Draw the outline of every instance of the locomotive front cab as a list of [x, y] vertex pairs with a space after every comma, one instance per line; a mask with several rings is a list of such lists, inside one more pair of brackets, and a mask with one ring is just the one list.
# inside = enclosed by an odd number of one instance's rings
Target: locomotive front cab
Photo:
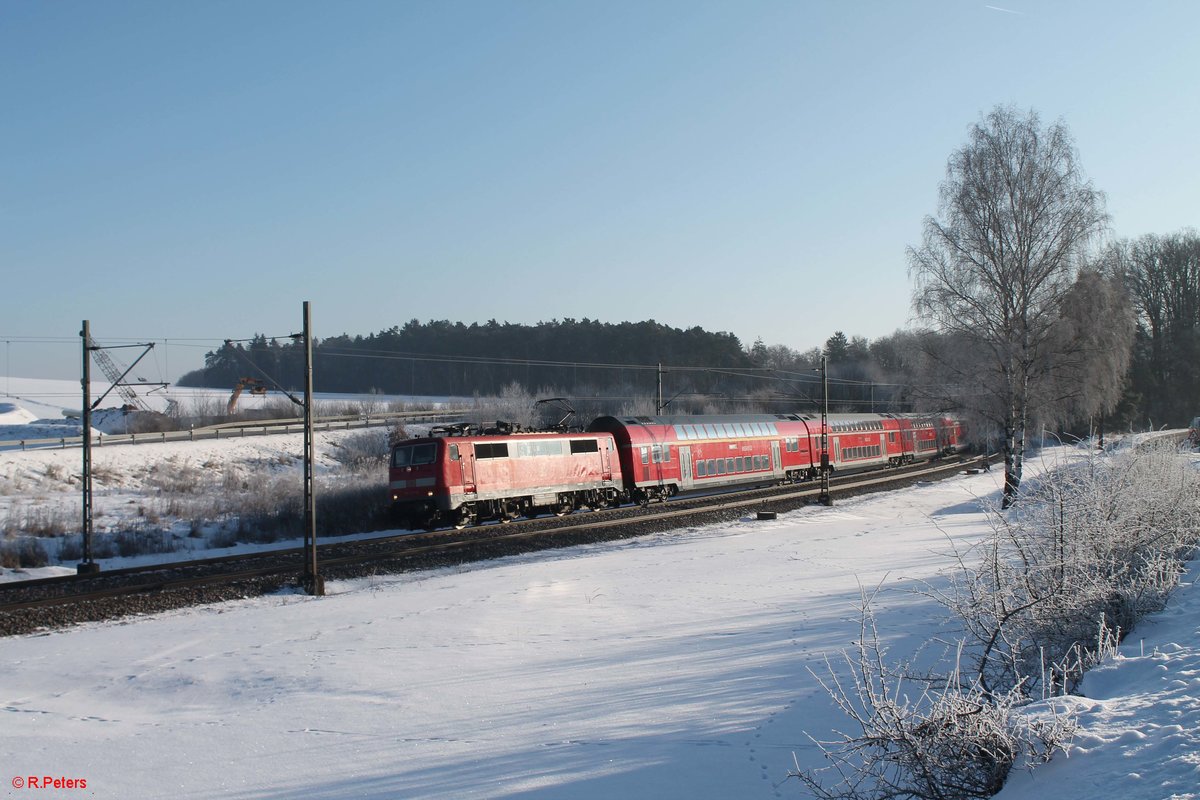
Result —
[[393, 510], [397, 517], [412, 524], [424, 526], [436, 516], [438, 494], [444, 495], [445, 482], [442, 478], [444, 451], [444, 442], [440, 439], [405, 441], [394, 446], [389, 464], [389, 493]]

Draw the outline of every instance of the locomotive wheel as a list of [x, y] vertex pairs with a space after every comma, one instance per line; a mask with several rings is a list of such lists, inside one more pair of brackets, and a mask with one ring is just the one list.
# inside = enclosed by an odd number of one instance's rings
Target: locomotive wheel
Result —
[[461, 530], [475, 523], [475, 514], [464, 507], [459, 512], [454, 523], [454, 529]]
[[566, 500], [557, 505], [554, 512], [556, 516], [564, 516], [572, 512], [574, 509], [573, 502]]

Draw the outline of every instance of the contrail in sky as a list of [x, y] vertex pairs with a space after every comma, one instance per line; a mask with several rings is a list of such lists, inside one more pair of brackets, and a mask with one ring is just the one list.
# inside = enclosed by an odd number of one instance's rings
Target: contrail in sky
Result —
[[1011, 14], [1019, 15], [1023, 15], [1024, 12], [1017, 11], [1000, 7], [990, 5], [986, 5], [985, 8], [996, 11]]

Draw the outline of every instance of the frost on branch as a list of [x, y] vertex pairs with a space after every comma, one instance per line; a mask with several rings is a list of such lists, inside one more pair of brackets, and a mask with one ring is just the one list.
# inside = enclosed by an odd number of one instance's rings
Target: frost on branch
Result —
[[1013, 711], [1027, 700], [1017, 688], [998, 694], [985, 691], [978, 680], [967, 679], [957, 667], [943, 679], [907, 676], [903, 667], [889, 666], [880, 645], [868, 598], [864, 598], [862, 631], [855, 651], [845, 654], [850, 676], [844, 678], [830, 665], [827, 678], [814, 674], [854, 728], [833, 742], [815, 741], [828, 764], [810, 772], [797, 767], [789, 776], [799, 779], [815, 797], [831, 800], [883, 800], [893, 798], [921, 800], [958, 800], [990, 797], [1000, 789], [1013, 765], [1043, 762], [1067, 746], [1074, 732], [1074, 721], [1056, 715], [1033, 723]]
[[1170, 448], [1141, 448], [1116, 457], [1098, 456], [1049, 472], [1008, 516], [992, 515], [993, 534], [972, 550], [960, 554], [950, 590], [938, 598], [964, 622], [976, 673], [986, 689], [1001, 692], [1020, 685], [1029, 696], [1046, 696], [1072, 690], [1107, 638], [1125, 636], [1140, 617], [1161, 609], [1177, 584], [1183, 565], [1197, 545], [1200, 476]]
[[1200, 538], [1200, 474], [1172, 448], [1141, 447], [1117, 456], [1095, 455], [1054, 471], [1024, 491], [1020, 502], [1005, 514], [993, 513], [991, 534], [970, 550], [959, 552], [948, 590], [930, 592], [956, 615], [965, 633], [949, 675], [940, 679], [912, 676], [884, 662], [868, 598], [864, 597], [862, 630], [857, 650], [845, 655], [850, 672], [843, 678], [831, 666], [821, 682], [852, 726], [834, 742], [817, 742], [828, 764], [820, 770], [792, 772], [816, 797], [852, 800], [985, 798], [999, 791], [1012, 767], [1044, 761], [1070, 745], [1075, 723], [1043, 705], [1037, 720], [1023, 708], [1033, 700], [1074, 691], [1085, 670], [1116, 650], [1116, 643], [1145, 615], [1163, 607]]

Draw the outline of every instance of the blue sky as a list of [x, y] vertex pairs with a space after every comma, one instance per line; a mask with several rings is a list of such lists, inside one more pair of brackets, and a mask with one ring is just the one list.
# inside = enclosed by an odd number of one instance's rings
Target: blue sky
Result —
[[529, 322], [569, 317], [693, 326], [800, 349], [820, 346], [835, 330], [874, 338], [908, 325], [910, 287], [904, 248], [919, 241], [923, 217], [934, 212], [947, 159], [981, 115], [999, 103], [1029, 108], [1072, 129], [1085, 172], [1107, 196], [1114, 237], [1174, 232], [1199, 221], [1197, 134], [1200, 129], [1200, 3], [1190, 2], [695, 2], [43, 2], [0, 0], [0, 340], [7, 375], [77, 378], [81, 319], [102, 343], [157, 341], [142, 377], [173, 380], [224, 339], [297, 332], [304, 299], [312, 302], [315, 335], [368, 334], [414, 319]]

